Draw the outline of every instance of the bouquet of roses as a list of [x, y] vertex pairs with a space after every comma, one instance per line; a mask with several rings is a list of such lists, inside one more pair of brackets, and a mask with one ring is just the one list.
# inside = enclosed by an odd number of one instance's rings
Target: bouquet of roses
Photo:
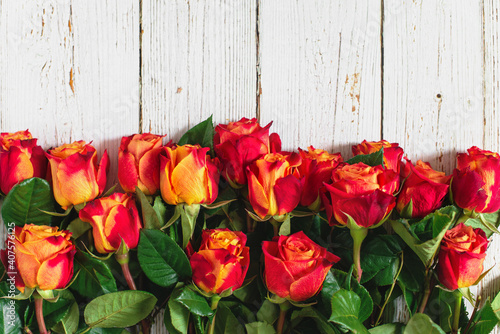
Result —
[[[263, 127], [253, 118], [214, 126], [210, 118], [187, 131], [177, 143], [164, 143], [164, 136], [145, 133], [122, 138], [118, 158], [118, 175], [121, 191], [106, 187], [109, 158], [105, 151], [99, 160], [95, 147], [81, 140], [44, 151], [28, 131], [0, 134], [0, 189], [4, 197], [1, 213], [7, 231], [0, 270], [0, 333], [149, 333], [153, 326], [165, 326], [169, 333], [446, 333], [488, 333], [500, 322], [500, 294], [482, 300], [468, 289], [488, 274], [484, 262], [492, 234], [498, 233], [500, 202], [500, 155], [475, 147], [457, 155], [457, 167], [451, 176], [435, 170], [426, 161], [411, 162], [399, 145], [382, 140], [354, 145], [352, 159], [312, 147], [294, 152], [282, 151], [279, 134], [269, 133], [271, 123]], [[393, 319], [392, 314], [397, 302], [407, 313], [409, 320]], [[465, 304], [470, 302], [471, 314], [466, 311]]]

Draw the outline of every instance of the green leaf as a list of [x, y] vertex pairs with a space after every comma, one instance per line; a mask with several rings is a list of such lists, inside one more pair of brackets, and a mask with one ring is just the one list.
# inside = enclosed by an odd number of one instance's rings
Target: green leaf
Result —
[[498, 233], [498, 228], [500, 224], [500, 211], [492, 213], [482, 213], [478, 214], [476, 218], [470, 218], [465, 221], [465, 225], [470, 226], [474, 228], [481, 228], [485, 233], [488, 238], [494, 233]]
[[136, 195], [141, 207], [142, 216], [142, 220], [144, 224], [144, 229], [160, 229], [163, 224], [160, 222], [159, 214], [150, 203], [148, 199], [144, 193], [136, 185]]
[[245, 333], [245, 330], [243, 326], [229, 308], [223, 304], [219, 303], [216, 313], [215, 322], [215, 333], [221, 334], [230, 333]]
[[55, 326], [66, 317], [72, 305], [75, 304], [75, 300], [73, 296], [68, 290], [63, 290], [59, 292], [59, 296], [56, 302], [52, 303], [44, 300], [43, 303], [43, 311], [45, 322], [47, 328], [51, 328]]
[[154, 200], [153, 208], [157, 216], [160, 223], [160, 226], [163, 226], [165, 223], [165, 217], [167, 210], [167, 208], [164, 203], [161, 197], [162, 196], [156, 196]]
[[1, 211], [3, 220], [5, 224], [13, 222], [18, 226], [22, 226], [26, 224], [46, 225], [50, 225], [52, 218], [51, 216], [39, 210], [50, 211], [54, 211], [54, 201], [49, 183], [45, 180], [38, 178], [31, 178], [23, 181], [13, 187], [4, 200]]
[[140, 238], [138, 246], [138, 259], [141, 267], [148, 278], [155, 284], [165, 287], [169, 287], [174, 285], [180, 280], [190, 277], [192, 273], [189, 261], [183, 250], [167, 235], [160, 231], [143, 229], [140, 234]]
[[332, 302], [332, 313], [329, 319], [329, 321], [342, 325], [354, 333], [368, 333], [368, 330], [363, 325], [359, 317], [361, 302], [360, 297], [352, 291], [341, 289], [333, 294], [331, 302]]
[[433, 230], [432, 234], [433, 238], [426, 241], [421, 241], [415, 237], [415, 235], [411, 233], [409, 226], [404, 218], [397, 221], [391, 221], [391, 225], [395, 231], [418, 256], [426, 267], [429, 268], [432, 264], [433, 260], [439, 249], [442, 238], [455, 219], [458, 213], [458, 209], [452, 205], [433, 212], [422, 220], [432, 222]]
[[489, 300], [487, 300], [481, 309], [477, 311], [472, 320], [473, 325], [472, 325], [470, 330], [466, 333], [477, 334], [490, 333], [499, 322], [499, 318], [497, 316], [496, 311], [498, 314], [499, 310], [494, 310]]
[[12, 299], [0, 299], [0, 333], [22, 333], [23, 324], [22, 323], [21, 318], [19, 314], [20, 310], [18, 305], [16, 301]]
[[50, 303], [44, 302], [44, 314], [47, 326], [51, 325], [50, 324], [49, 319], [45, 315], [47, 308], [53, 307], [59, 304], [59, 307], [54, 309], [53, 313], [57, 313], [59, 309], [64, 315], [57, 324], [51, 326], [52, 331], [56, 333], [66, 333], [71, 334], [76, 332], [78, 328], [79, 322], [79, 310], [78, 305], [70, 291], [66, 290], [61, 290], [63, 291], [59, 291], [59, 298], [56, 303], [52, 304]]
[[361, 155], [354, 156], [354, 157], [346, 161], [346, 163], [351, 165], [354, 164], [361, 162], [367, 165], [372, 166], [382, 165], [383, 167], [383, 156], [384, 150], [382, 147], [380, 150], [371, 154]]
[[425, 314], [421, 313], [416, 313], [410, 320], [407, 325], [405, 329], [404, 334], [420, 334], [424, 333], [433, 334], [444, 334], [446, 333]]
[[[363, 254], [361, 261], [361, 267], [363, 268], [362, 283], [364, 283], [370, 280], [376, 276], [378, 276], [375, 282], [376, 285], [387, 285], [392, 284], [395, 275], [398, 269], [400, 253], [402, 249], [397, 240], [398, 236], [384, 235], [379, 235], [364, 241], [362, 250]], [[376, 275], [380, 273], [383, 275]]]
[[369, 333], [372, 334], [403, 334], [406, 326], [402, 324], [398, 323], [392, 323], [390, 324], [386, 324], [369, 329]]
[[136, 291], [130, 290], [125, 291], [110, 293], [96, 298], [89, 302], [85, 308], [84, 314], [85, 322], [91, 327], [99, 327], [103, 328], [118, 327], [122, 328], [132, 326], [148, 316], [153, 309], [158, 299], [151, 294], [143, 291]]
[[185, 286], [181, 291], [179, 295], [175, 299], [175, 300], [185, 306], [190, 312], [199, 316], [203, 316], [212, 317], [214, 312], [210, 307], [206, 299], [202, 296]]
[[278, 318], [279, 316], [280, 310], [278, 305], [266, 299], [260, 308], [257, 313], [257, 320], [262, 322], [266, 322], [271, 324], [275, 322]]
[[94, 298], [107, 293], [117, 291], [116, 281], [108, 265], [103, 261], [95, 258], [83, 252], [78, 251], [74, 259], [75, 266], [74, 271], [76, 272], [80, 270], [78, 276], [74, 282], [70, 287], [70, 289], [76, 291], [82, 296], [90, 298]]
[[212, 117], [211, 115], [208, 119], [196, 125], [187, 131], [179, 140], [178, 145], [182, 145], [189, 144], [194, 145], [198, 144], [202, 147], [210, 147], [211, 151], [213, 149], [214, 127]]
[[179, 204], [181, 207], [181, 223], [182, 229], [183, 245], [183, 249], [185, 249], [194, 232], [195, 227], [197, 218], [200, 210], [200, 204], [193, 204], [189, 205], [185, 204]]
[[313, 320], [317, 327], [322, 333], [329, 334], [334, 334], [338, 332], [335, 329], [322, 314], [312, 307], [306, 307], [298, 310], [294, 310], [291, 316], [292, 328], [297, 326], [298, 323], [304, 318], [308, 318]]
[[275, 334], [276, 332], [273, 326], [267, 323], [263, 322], [254, 322], [246, 324], [245, 325], [245, 329], [246, 327], [247, 334]]
[[496, 315], [500, 322], [500, 291], [495, 297], [491, 303], [491, 306]]
[[176, 289], [172, 294], [168, 302], [168, 306], [165, 311], [164, 318], [164, 322], [169, 333], [179, 333], [186, 334], [188, 331], [190, 311], [183, 305], [174, 299], [180, 294], [180, 289]]
[[88, 223], [83, 221], [79, 218], [76, 218], [70, 222], [67, 228], [72, 234], [72, 236], [75, 240], [81, 236], [89, 230], [92, 226]]
[[283, 235], [287, 236], [290, 235], [291, 231], [291, 227], [290, 216], [288, 215], [286, 215], [286, 219], [282, 222], [279, 228], [279, 235]]

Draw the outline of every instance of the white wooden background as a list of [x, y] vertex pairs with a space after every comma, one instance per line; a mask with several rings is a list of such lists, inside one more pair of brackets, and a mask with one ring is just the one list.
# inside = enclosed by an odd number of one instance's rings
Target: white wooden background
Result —
[[[112, 158], [110, 184], [116, 183], [117, 155], [120, 137], [140, 132], [154, 132], [175, 140], [189, 127], [213, 114], [215, 122], [235, 121], [242, 117], [256, 117], [264, 124], [274, 120], [272, 130], [280, 133], [285, 149], [311, 146], [341, 152], [347, 158], [351, 156], [350, 147], [364, 139], [398, 141], [411, 159], [426, 159], [434, 168], [451, 173], [455, 165], [455, 154], [474, 145], [495, 151], [500, 151], [500, 110], [499, 14], [500, 2], [493, 0], [334, 0], [0, 0], [0, 130], [11, 132], [28, 128], [45, 148], [81, 139], [92, 141], [101, 153], [106, 147]], [[500, 289], [500, 270], [497, 266], [478, 287], [478, 293], [488, 297]], [[500, 261], [500, 237], [490, 247], [486, 268]], [[395, 316], [400, 318], [405, 311], [400, 307]]]

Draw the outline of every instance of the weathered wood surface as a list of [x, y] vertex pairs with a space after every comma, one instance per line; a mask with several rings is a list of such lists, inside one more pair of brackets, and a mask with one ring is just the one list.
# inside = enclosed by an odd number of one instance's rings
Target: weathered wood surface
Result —
[[[500, 150], [500, 116], [497, 109], [500, 104], [500, 64], [497, 58], [500, 28], [498, 2], [493, 0], [471, 1], [425, 1], [367, 0], [345, 1], [310, 0], [287, 1], [283, 0], [192, 0], [90, 0], [86, 1], [40, 0], [34, 1], [0, 0], [0, 130], [10, 132], [28, 128], [44, 148], [82, 139], [93, 142], [101, 154], [106, 147], [113, 162], [108, 185], [116, 182], [116, 158], [120, 137], [143, 131], [167, 135], [167, 139], [178, 139], [187, 128], [213, 114], [215, 122], [233, 121], [243, 117], [258, 117], [263, 124], [274, 121], [272, 131], [280, 133], [285, 149], [312, 146], [340, 152], [347, 158], [351, 155], [350, 146], [364, 139], [398, 141], [410, 158], [430, 161], [433, 167], [450, 173], [455, 165], [455, 153], [474, 145], [495, 151]], [[500, 288], [500, 269], [495, 267], [476, 290], [484, 296], [490, 296]], [[486, 268], [500, 260], [500, 242], [497, 237], [489, 251]], [[164, 333], [162, 320], [158, 318], [155, 333]], [[404, 308], [398, 307], [396, 317], [404, 320]]]

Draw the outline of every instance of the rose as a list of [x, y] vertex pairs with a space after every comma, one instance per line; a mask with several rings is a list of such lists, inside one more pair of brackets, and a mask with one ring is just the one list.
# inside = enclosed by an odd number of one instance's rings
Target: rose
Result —
[[222, 164], [222, 175], [233, 187], [238, 188], [247, 183], [246, 172], [246, 168], [249, 164], [265, 154], [281, 150], [281, 143], [277, 134], [269, 135], [269, 129], [272, 122], [262, 128], [255, 118], [249, 119], [243, 118], [239, 121], [226, 124], [220, 124], [215, 128], [214, 147], [216, 153]]
[[377, 142], [369, 142], [365, 140], [360, 144], [352, 146], [352, 151], [355, 156], [362, 154], [369, 154], [377, 152], [382, 148], [384, 149], [383, 156], [384, 164], [387, 169], [391, 169], [399, 174], [400, 168], [401, 159], [403, 155], [403, 150], [398, 143], [390, 143], [386, 140], [382, 140]]
[[50, 150], [46, 155], [49, 160], [53, 187], [54, 196], [57, 202], [64, 208], [74, 205], [88, 202], [92, 200], [102, 193], [106, 185], [106, 174], [109, 168], [109, 159], [106, 149], [98, 166], [97, 161], [97, 153], [94, 147], [84, 141], [78, 141], [71, 144], [65, 144]]
[[[13, 250], [15, 254], [15, 264], [17, 268], [17, 275], [15, 279], [16, 287], [23, 293], [26, 287], [32, 289], [37, 288], [44, 290], [64, 289], [70, 281], [73, 275], [73, 259], [76, 252], [75, 247], [70, 239], [71, 232], [63, 230], [58, 232], [58, 227], [54, 227], [39, 225], [28, 224], [23, 227], [16, 226]], [[6, 269], [10, 267], [7, 257], [7, 250], [2, 250], [2, 261]], [[9, 246], [9, 239], [6, 240], [7, 249], [11, 249]]]
[[453, 290], [460, 288], [468, 287], [474, 284], [481, 275], [488, 245], [488, 241], [483, 230], [466, 226], [462, 222], [452, 229], [447, 231], [441, 243], [441, 247], [438, 255], [439, 259], [437, 270], [440, 282], [448, 289]]
[[322, 198], [330, 224], [331, 225], [339, 224], [344, 225], [348, 225], [350, 221], [359, 227], [367, 228], [376, 226], [384, 220], [395, 206], [395, 197], [392, 195], [396, 190], [399, 177], [392, 169], [384, 169], [381, 165], [372, 167], [360, 162], [352, 165], [345, 165], [334, 170], [332, 176], [332, 184], [325, 184], [326, 191], [322, 193]]
[[303, 206], [311, 208], [313, 210], [318, 211], [321, 205], [321, 201], [319, 193], [320, 188], [322, 188], [324, 183], [330, 181], [332, 172], [343, 160], [340, 153], [331, 154], [321, 149], [316, 149], [312, 146], [310, 146], [307, 152], [299, 148], [299, 152], [303, 162], [296, 168], [301, 179], [302, 191], [300, 203]]
[[[402, 176], [406, 179], [398, 196], [396, 207], [397, 211], [406, 218], [424, 217], [440, 207], [448, 191], [449, 183], [451, 176], [447, 176], [442, 172], [438, 172], [432, 169], [429, 163], [418, 160], [415, 166], [408, 159]], [[408, 207], [411, 201], [411, 208]]]
[[454, 171], [451, 187], [454, 201], [460, 207], [466, 210], [472, 211], [473, 210], [478, 213], [491, 213], [500, 210], [500, 158], [498, 153], [482, 150], [474, 146], [468, 149], [468, 154], [464, 153], [457, 154], [457, 167]]
[[11, 190], [13, 186], [23, 180], [34, 177], [46, 178], [47, 161], [43, 149], [37, 145], [37, 139], [33, 139], [30, 132], [27, 130], [14, 133], [0, 133], [0, 186], [2, 193], [6, 194]]
[[136, 185], [145, 195], [152, 195], [156, 193], [160, 185], [160, 168], [159, 155], [161, 148], [162, 140], [162, 136], [147, 133], [142, 134], [137, 134], [126, 137], [122, 137], [118, 157], [118, 177], [120, 184], [124, 191], [132, 193], [135, 192]]
[[79, 211], [79, 215], [80, 219], [91, 224], [93, 229], [93, 237], [96, 248], [99, 253], [109, 253], [117, 251], [123, 239], [123, 241], [129, 249], [135, 248], [138, 243], [140, 230], [142, 226], [136, 206], [133, 197], [129, 194], [115, 193], [110, 196], [97, 199], [87, 204], [84, 208]]
[[245, 246], [247, 238], [245, 234], [241, 232], [234, 232], [227, 229], [216, 229], [202, 231], [202, 241], [199, 251], [193, 254], [190, 259], [193, 274], [192, 278], [194, 283], [202, 290], [208, 293], [219, 294], [226, 290], [230, 289], [233, 291], [241, 287], [247, 272], [250, 263], [249, 248]]
[[273, 239], [273, 241], [264, 241], [262, 247], [264, 255], [265, 266], [264, 271], [264, 280], [268, 290], [282, 298], [285, 298], [297, 302], [306, 300], [317, 294], [321, 289], [326, 276], [333, 264], [338, 262], [341, 259], [315, 243], [310, 239], [301, 231], [288, 236], [282, 235]]
[[293, 175], [295, 167], [299, 166], [301, 162], [300, 156], [295, 153], [290, 153], [283, 152], [279, 153], [270, 153], [260, 158], [247, 167], [248, 188], [249, 192], [248, 198], [256, 214], [261, 218], [268, 216], [282, 215], [290, 212], [299, 204], [301, 193], [301, 187], [300, 182], [297, 177]]
[[160, 185], [161, 195], [167, 204], [175, 205], [185, 203], [189, 205], [194, 204], [210, 204], [217, 198], [218, 190], [219, 174], [215, 163], [207, 154], [210, 148], [203, 148], [198, 145], [182, 145], [184, 146], [167, 147], [163, 147], [160, 156]]

